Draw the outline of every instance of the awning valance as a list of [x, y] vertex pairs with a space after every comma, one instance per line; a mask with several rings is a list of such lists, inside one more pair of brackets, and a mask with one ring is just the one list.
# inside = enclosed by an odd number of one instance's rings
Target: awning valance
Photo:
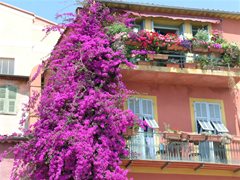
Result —
[[135, 16], [142, 17], [149, 17], [158, 18], [156, 17], [162, 18], [166, 18], [176, 20], [192, 21], [203, 22], [215, 24], [219, 24], [221, 21], [220, 19], [207, 17], [190, 16], [186, 15], [177, 15], [162, 13], [142, 13], [131, 11], [126, 11], [126, 12], [131, 14]]

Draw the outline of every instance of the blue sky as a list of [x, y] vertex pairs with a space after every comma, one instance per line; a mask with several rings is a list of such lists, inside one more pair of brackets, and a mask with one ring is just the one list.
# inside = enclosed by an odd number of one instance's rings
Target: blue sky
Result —
[[[1, 1], [15, 6], [26, 10], [34, 13], [39, 16], [43, 17], [52, 21], [57, 22], [55, 18], [56, 14], [59, 13], [70, 12], [74, 12], [76, 8], [79, 0], [3, 0]], [[229, 11], [239, 11], [240, 13], [240, 0], [128, 0], [132, 2], [155, 3], [162, 5], [177, 6], [183, 7], [198, 8], [215, 9]]]

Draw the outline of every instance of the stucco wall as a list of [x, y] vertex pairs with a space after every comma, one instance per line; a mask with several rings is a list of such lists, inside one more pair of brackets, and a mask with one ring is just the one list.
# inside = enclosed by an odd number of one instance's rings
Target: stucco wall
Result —
[[217, 29], [223, 32], [223, 37], [230, 42], [237, 42], [240, 46], [240, 30], [239, 32], [240, 26], [240, 21], [238, 20], [226, 19], [222, 19], [222, 22], [220, 24], [212, 25], [213, 29]]
[[3, 5], [0, 5], [0, 57], [9, 58], [15, 58], [15, 75], [24, 75], [29, 76], [32, 69], [35, 65], [41, 63], [42, 60], [46, 59], [46, 56], [50, 53], [53, 48], [59, 37], [59, 33], [55, 32], [52, 32], [46, 36], [46, 33], [42, 31], [45, 27], [51, 25], [51, 24], [41, 20], [32, 15], [21, 12]]
[[170, 174], [159, 174], [141, 173], [129, 173], [128, 176], [134, 178], [134, 180], [147, 180], [145, 179], [152, 180], [186, 180], [220, 180], [236, 180], [240, 178], [238, 177], [232, 177], [210, 176], [206, 176], [188, 175]]

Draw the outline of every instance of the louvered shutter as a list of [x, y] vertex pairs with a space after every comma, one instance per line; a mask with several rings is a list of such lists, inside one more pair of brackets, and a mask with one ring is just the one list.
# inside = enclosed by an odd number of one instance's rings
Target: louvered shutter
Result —
[[146, 99], [142, 99], [142, 106], [143, 116], [145, 120], [151, 128], [157, 128], [159, 127], [157, 123], [154, 118], [153, 108], [153, 104], [152, 100]]
[[0, 88], [0, 112], [4, 112], [6, 104], [5, 105], [6, 99], [6, 88], [7, 87], [3, 86], [1, 87]]
[[207, 103], [201, 102], [196, 102], [194, 103], [195, 117], [196, 121], [200, 126], [203, 130], [209, 131], [213, 131], [214, 129], [211, 124], [210, 120], [208, 119], [207, 108]]
[[15, 113], [16, 111], [16, 100], [17, 88], [13, 86], [8, 86], [8, 96], [7, 109], [8, 113]]
[[211, 122], [216, 130], [220, 133], [229, 132], [228, 130], [222, 122], [221, 113], [220, 105], [218, 104], [209, 104], [209, 113]]

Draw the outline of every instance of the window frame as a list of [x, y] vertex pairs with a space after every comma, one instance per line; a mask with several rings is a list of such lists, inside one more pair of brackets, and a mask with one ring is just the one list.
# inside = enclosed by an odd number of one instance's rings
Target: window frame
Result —
[[[15, 71], [15, 59], [13, 58], [0, 57], [0, 74], [9, 75], [14, 75]], [[4, 61], [7, 61], [7, 73], [3, 73], [3, 67], [4, 69], [3, 65]], [[12, 71], [11, 73], [10, 62], [10, 61], [14, 62], [12, 64]]]
[[[129, 104], [129, 99], [137, 99], [150, 100], [152, 103], [152, 120], [156, 121], [154, 122], [152, 122], [148, 123], [147, 121], [148, 124], [157, 126], [158, 127], [153, 127], [154, 129], [158, 129], [159, 127], [158, 119], [157, 108], [157, 100], [156, 96], [151, 96], [139, 95], [136, 95], [129, 97], [126, 102], [124, 106], [125, 111], [127, 109], [129, 109], [130, 111]], [[139, 108], [139, 112], [140, 112], [138, 116], [141, 118], [144, 118], [143, 112], [141, 115], [142, 110], [142, 106], [140, 104]], [[148, 119], [147, 120], [148, 122]]]
[[[0, 102], [2, 100], [4, 101], [3, 110], [4, 111], [0, 111], [0, 114], [12, 115], [16, 115], [17, 113], [17, 100], [18, 88], [16, 86], [12, 85], [2, 85], [4, 86], [0, 86], [0, 89], [3, 88], [5, 89], [5, 96], [4, 98], [0, 98]], [[8, 89], [13, 88], [15, 89], [15, 98], [13, 99], [9, 98], [10, 90]], [[9, 111], [10, 105], [9, 107], [10, 102], [14, 102], [14, 111], [12, 112]]]
[[180, 27], [171, 26], [157, 25], [156, 26], [153, 22], [153, 28], [152, 28], [154, 32], [156, 32], [155, 29], [161, 29], [172, 30], [176, 30], [176, 33], [175, 34], [179, 35], [180, 31]]
[[208, 106], [206, 106], [207, 110], [207, 118], [210, 123], [211, 121], [211, 124], [214, 129], [214, 131], [211, 131], [215, 134], [224, 133], [227, 131], [223, 132], [219, 132], [215, 127], [213, 124], [214, 120], [211, 120], [210, 114], [209, 105], [213, 104], [216, 105], [216, 103], [219, 107], [220, 117], [218, 121], [219, 122], [228, 130], [229, 133], [229, 130], [227, 129], [225, 116], [224, 105], [222, 100], [210, 99], [192, 98], [190, 98], [191, 117], [192, 121], [192, 129], [194, 132], [198, 132], [197, 125], [197, 121], [195, 111], [195, 103], [204, 103]]

